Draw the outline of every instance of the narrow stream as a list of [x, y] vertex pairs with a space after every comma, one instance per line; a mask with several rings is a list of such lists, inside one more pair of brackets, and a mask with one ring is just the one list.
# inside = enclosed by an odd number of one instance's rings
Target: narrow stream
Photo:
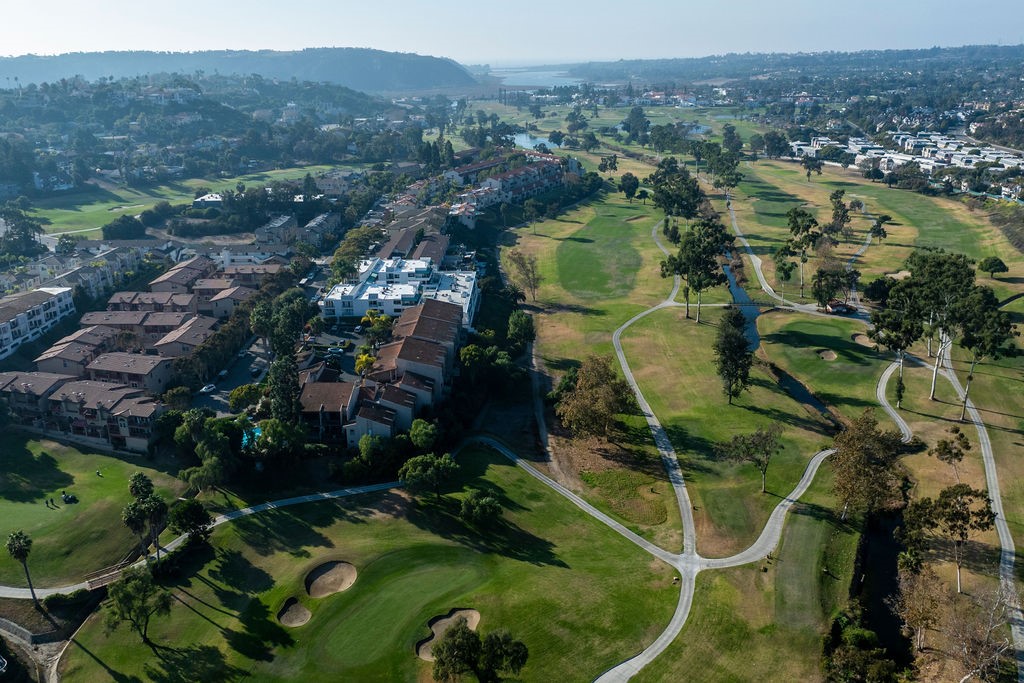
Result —
[[759, 306], [753, 305], [753, 301], [745, 290], [736, 282], [736, 278], [729, 265], [723, 265], [723, 269], [728, 281], [728, 285], [734, 304], [738, 305], [746, 320], [745, 335], [752, 350], [756, 350], [760, 344], [760, 339], [756, 324], [759, 313]]

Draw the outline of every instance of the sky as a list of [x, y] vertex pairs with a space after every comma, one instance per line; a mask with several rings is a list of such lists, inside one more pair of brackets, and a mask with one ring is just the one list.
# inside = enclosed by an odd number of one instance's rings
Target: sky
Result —
[[1024, 0], [864, 0], [840, 2], [833, 0], [598, 0], [359, 0], [303, 0], [293, 5], [279, 0], [164, 0], [38, 0], [6, 2], [0, 19], [0, 55], [45, 54], [115, 50], [191, 51], [217, 49], [300, 49], [306, 47], [362, 47], [449, 57], [464, 64], [525, 65], [644, 58], [691, 57], [734, 52], [799, 52], [1024, 43]]

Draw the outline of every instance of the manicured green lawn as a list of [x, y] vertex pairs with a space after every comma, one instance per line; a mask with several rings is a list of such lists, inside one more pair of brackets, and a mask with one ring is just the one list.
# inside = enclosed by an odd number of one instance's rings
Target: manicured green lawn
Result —
[[[186, 488], [182, 482], [154, 467], [154, 463], [146, 458], [125, 458], [91, 453], [44, 439], [31, 438], [15, 431], [9, 431], [0, 450], [0, 515], [5, 533], [22, 528], [33, 540], [29, 566], [36, 587], [46, 587], [80, 582], [85, 574], [114, 564], [137, 545], [137, 540], [121, 523], [121, 510], [129, 502], [128, 481], [131, 474], [141, 470], [153, 479], [159, 494], [168, 502]], [[0, 584], [27, 586], [21, 565], [4, 554], [0, 561]], [[61, 500], [62, 490], [77, 496], [79, 503], [65, 505]], [[47, 508], [46, 501], [52, 497], [58, 509]]]
[[820, 680], [821, 637], [831, 620], [846, 604], [859, 534], [853, 528], [838, 521], [829, 491], [831, 472], [827, 462], [820, 469], [814, 484], [788, 518], [781, 542], [771, 562], [764, 561], [736, 568], [703, 572], [698, 577], [693, 607], [683, 631], [665, 652], [633, 680], [640, 681], [811, 681]]
[[[429, 635], [426, 621], [455, 607], [475, 608], [481, 613], [480, 632], [505, 628], [528, 645], [530, 656], [521, 680], [588, 680], [649, 644], [669, 620], [679, 591], [672, 583], [672, 572], [516, 467], [488, 451], [468, 449], [461, 454], [460, 485], [490, 489], [504, 500], [504, 524], [485, 534], [467, 528], [452, 515], [458, 501], [449, 498], [443, 506], [410, 501], [403, 493], [375, 494], [354, 499], [310, 504], [277, 510], [219, 527], [201, 567], [170, 588], [177, 599], [170, 616], [155, 621], [151, 628], [155, 651], [141, 645], [135, 635], [123, 630], [105, 636], [100, 615], [93, 616], [75, 638], [62, 666], [65, 680], [161, 680], [184, 675], [190, 680], [234, 680], [247, 675], [261, 681], [312, 680], [327, 675], [338, 680], [423, 680], [430, 667], [413, 656], [415, 642]], [[360, 574], [350, 590], [321, 599], [308, 598], [302, 584], [308, 570], [335, 558], [354, 563]], [[313, 613], [310, 622], [296, 629], [282, 627], [275, 618], [282, 604], [293, 595]]]
[[[90, 229], [97, 229], [123, 215], [136, 215], [162, 201], [177, 203], [189, 202], [193, 199], [195, 190], [200, 187], [209, 187], [215, 189], [229, 188], [233, 190], [239, 181], [250, 186], [257, 184], [268, 184], [273, 181], [302, 178], [307, 173], [317, 174], [336, 167], [322, 165], [296, 168], [280, 169], [228, 178], [190, 179], [151, 187], [137, 188], [118, 186], [106, 189], [92, 184], [87, 191], [40, 200], [35, 203], [35, 215], [46, 221], [44, 228], [48, 232], [80, 231]], [[84, 238], [95, 237], [93, 232], [75, 233]]]
[[[698, 551], [707, 556], [723, 556], [741, 550], [756, 538], [781, 495], [787, 494], [798, 481], [808, 460], [827, 442], [827, 423], [786, 393], [765, 370], [756, 365], [751, 372], [751, 388], [729, 406], [716, 373], [712, 348], [722, 308], [709, 308], [704, 312], [700, 326], [684, 318], [682, 308], [656, 311], [631, 326], [623, 336], [623, 346], [633, 372], [647, 400], [669, 434], [682, 464], [697, 518]], [[754, 466], [723, 461], [715, 453], [715, 444], [774, 423], [783, 424], [784, 450], [773, 459], [768, 471], [767, 494], [760, 494], [760, 475]]]
[[[836, 409], [848, 420], [853, 420], [867, 407], [878, 407], [875, 398], [875, 389], [878, 377], [892, 358], [883, 351], [876, 351], [855, 341], [854, 337], [865, 333], [866, 327], [863, 322], [837, 317], [814, 317], [778, 310], [762, 316], [757, 320], [762, 339], [762, 348], [769, 359], [805, 385], [826, 405]], [[836, 354], [835, 360], [826, 360], [820, 353], [830, 351]], [[881, 412], [878, 416], [880, 423], [888, 425], [887, 419]]]

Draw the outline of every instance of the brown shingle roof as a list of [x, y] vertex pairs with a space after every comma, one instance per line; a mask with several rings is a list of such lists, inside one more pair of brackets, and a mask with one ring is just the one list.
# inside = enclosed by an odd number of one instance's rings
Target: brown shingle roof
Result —
[[321, 406], [328, 412], [342, 412], [347, 406], [355, 385], [348, 382], [314, 382], [303, 385], [300, 400], [303, 412], [319, 412]]
[[171, 359], [161, 356], [116, 352], [99, 355], [87, 366], [88, 370], [119, 373], [142, 376], [147, 376], [156, 368], [165, 363], [170, 363]]

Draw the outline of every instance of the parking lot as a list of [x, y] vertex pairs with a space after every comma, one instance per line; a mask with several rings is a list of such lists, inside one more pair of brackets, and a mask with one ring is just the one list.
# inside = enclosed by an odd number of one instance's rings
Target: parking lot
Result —
[[228, 399], [231, 390], [241, 385], [257, 382], [263, 379], [269, 367], [270, 359], [270, 350], [262, 339], [256, 339], [239, 354], [226, 369], [226, 376], [218, 376], [213, 383], [216, 387], [215, 391], [209, 394], [199, 394], [193, 401], [193, 407], [206, 408], [213, 410], [220, 416], [230, 414]]

